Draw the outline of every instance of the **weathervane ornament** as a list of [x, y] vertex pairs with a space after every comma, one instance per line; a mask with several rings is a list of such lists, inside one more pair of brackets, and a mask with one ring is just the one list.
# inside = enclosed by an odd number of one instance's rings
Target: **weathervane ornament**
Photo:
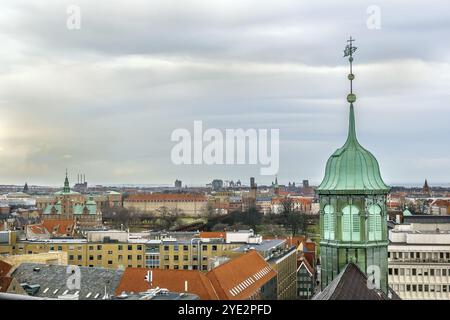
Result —
[[356, 51], [357, 47], [354, 47], [353, 44], [354, 39], [350, 36], [350, 39], [346, 41], [349, 43], [345, 48], [344, 51], [344, 57], [350, 57], [348, 58], [350, 65], [350, 72], [348, 76], [348, 78], [350, 81], [350, 93], [347, 97], [347, 101], [352, 104], [356, 101], [356, 96], [357, 95], [353, 94], [352, 87], [352, 81], [353, 81], [355, 77], [352, 71], [353, 53]]

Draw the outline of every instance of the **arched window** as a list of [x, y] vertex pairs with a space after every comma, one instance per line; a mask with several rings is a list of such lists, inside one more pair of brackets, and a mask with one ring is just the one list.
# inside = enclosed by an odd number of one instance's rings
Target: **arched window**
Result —
[[323, 226], [324, 230], [324, 239], [333, 240], [334, 240], [335, 236], [335, 234], [334, 229], [335, 231], [334, 207], [331, 205], [325, 205], [324, 210], [323, 208], [324, 213], [323, 218], [324, 218], [324, 222]]
[[342, 241], [360, 241], [361, 237], [360, 236], [360, 223], [359, 210], [356, 206], [352, 205], [348, 205], [343, 208], [342, 213]]
[[368, 210], [369, 214], [368, 228], [369, 232], [368, 233], [369, 241], [371, 241], [382, 240], [382, 219], [381, 214], [382, 210], [380, 206], [378, 205], [371, 205]]

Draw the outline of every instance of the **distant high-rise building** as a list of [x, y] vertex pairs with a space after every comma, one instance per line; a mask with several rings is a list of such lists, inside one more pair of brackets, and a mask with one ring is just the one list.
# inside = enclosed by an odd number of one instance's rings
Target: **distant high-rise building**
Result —
[[303, 180], [302, 182], [303, 188], [309, 188], [309, 180]]
[[29, 189], [27, 182], [26, 182], [23, 188], [23, 192], [26, 193], [28, 193]]
[[177, 179], [174, 184], [175, 188], [182, 188], [182, 181]]
[[212, 189], [215, 191], [221, 190], [223, 187], [223, 180], [218, 179], [214, 179], [211, 184], [212, 185]]
[[250, 179], [250, 186], [252, 189], [255, 185], [255, 179], [256, 178], [252, 177]]

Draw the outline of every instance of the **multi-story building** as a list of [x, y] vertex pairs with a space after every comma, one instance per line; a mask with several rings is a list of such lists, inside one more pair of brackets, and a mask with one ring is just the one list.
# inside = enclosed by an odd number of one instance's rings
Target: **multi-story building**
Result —
[[234, 249], [229, 252], [230, 256], [245, 253], [251, 250], [256, 250], [271, 266], [277, 273], [276, 279], [277, 285], [277, 299], [282, 300], [291, 300], [296, 299], [297, 295], [297, 251], [295, 246], [289, 246], [285, 239], [272, 239], [270, 240], [263, 240], [248, 244], [246, 244]]
[[204, 213], [209, 199], [205, 195], [191, 194], [133, 194], [124, 199], [123, 205], [126, 209], [138, 211], [144, 213], [150, 213], [157, 214], [160, 209], [164, 207], [170, 210], [178, 210], [188, 216], [198, 216]]
[[423, 300], [446, 299], [450, 299], [450, 216], [412, 216], [405, 218], [404, 224], [395, 225], [394, 229], [389, 231], [388, 272], [389, 286], [403, 299], [418, 299]]

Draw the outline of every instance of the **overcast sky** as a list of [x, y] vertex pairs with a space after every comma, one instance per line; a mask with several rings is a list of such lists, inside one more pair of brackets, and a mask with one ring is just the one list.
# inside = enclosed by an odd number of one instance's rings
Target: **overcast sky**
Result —
[[[354, 36], [358, 48], [354, 61], [357, 129], [360, 142], [377, 157], [384, 180], [390, 184], [409, 183], [422, 184], [426, 177], [431, 184], [450, 183], [450, 98], [450, 44], [447, 40], [450, 33], [449, 0], [435, 0], [432, 4], [422, 1], [394, 1], [202, 0], [130, 0], [38, 1], [2, 0], [0, 8], [0, 183], [62, 184], [66, 167], [73, 183], [78, 172], [84, 172], [89, 183], [96, 184], [128, 183], [171, 184], [177, 178], [189, 185], [201, 185], [215, 178], [246, 181], [254, 175], [259, 183], [270, 183], [274, 178], [270, 176], [259, 176], [260, 165], [174, 165], [169, 156], [174, 143], [170, 139], [172, 131], [180, 127], [193, 131], [193, 120], [202, 120], [204, 127], [221, 129], [247, 128], [280, 128], [280, 182], [308, 180], [318, 184], [323, 176], [326, 161], [333, 151], [346, 141], [348, 106], [345, 99], [348, 92], [348, 64], [342, 53], [349, 35]], [[81, 29], [67, 29], [67, 6], [77, 4], [81, 10]], [[369, 29], [367, 7], [377, 5], [381, 11], [381, 29]]]

